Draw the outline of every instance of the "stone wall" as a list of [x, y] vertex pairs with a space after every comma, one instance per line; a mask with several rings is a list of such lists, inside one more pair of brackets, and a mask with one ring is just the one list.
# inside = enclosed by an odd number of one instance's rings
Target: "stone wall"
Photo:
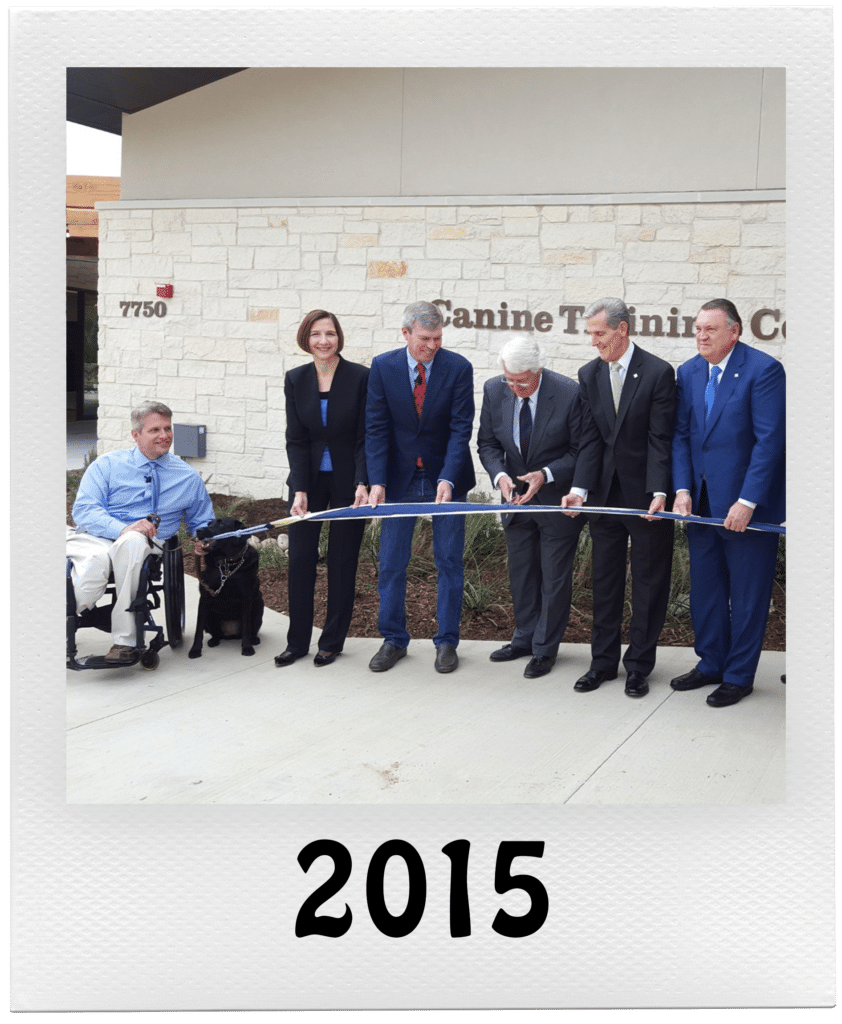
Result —
[[[207, 426], [207, 458], [190, 460], [214, 491], [268, 498], [285, 493], [283, 373], [308, 358], [295, 345], [295, 331], [304, 313], [319, 306], [338, 314], [346, 336], [345, 357], [368, 365], [375, 354], [401, 345], [400, 318], [406, 303], [439, 300], [448, 319], [444, 344], [465, 354], [474, 365], [478, 412], [483, 382], [497, 371], [496, 355], [517, 320], [540, 334], [549, 367], [572, 377], [591, 354], [579, 308], [605, 295], [621, 296], [635, 310], [636, 341], [677, 365], [695, 353], [691, 322], [702, 302], [721, 295], [734, 300], [744, 320], [743, 339], [783, 359], [785, 344], [785, 203], [772, 201], [562, 205], [217, 206], [119, 203], [100, 208], [99, 314], [100, 330], [99, 453], [127, 446], [129, 409], [138, 402], [153, 397], [171, 405], [176, 422]], [[157, 299], [157, 284], [172, 284], [173, 298]], [[479, 488], [491, 487], [477, 459]]]

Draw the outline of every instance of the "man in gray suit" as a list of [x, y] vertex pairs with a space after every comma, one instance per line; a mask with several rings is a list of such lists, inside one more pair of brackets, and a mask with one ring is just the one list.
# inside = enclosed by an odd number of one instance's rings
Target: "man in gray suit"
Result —
[[[582, 419], [576, 381], [544, 368], [538, 343], [529, 336], [515, 336], [504, 345], [499, 355], [503, 373], [485, 383], [478, 438], [479, 458], [507, 504], [559, 505], [572, 484]], [[504, 662], [531, 655], [523, 675], [535, 679], [551, 671], [569, 618], [573, 561], [582, 524], [560, 513], [502, 513], [516, 626], [512, 641], [490, 655], [492, 662]]]

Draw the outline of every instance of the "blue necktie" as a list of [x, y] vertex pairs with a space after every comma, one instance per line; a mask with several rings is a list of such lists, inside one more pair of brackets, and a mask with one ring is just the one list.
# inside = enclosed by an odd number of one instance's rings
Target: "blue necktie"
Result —
[[711, 370], [708, 382], [705, 391], [705, 401], [706, 419], [707, 419], [713, 406], [715, 398], [717, 381], [721, 371], [720, 367], [714, 365]]
[[152, 505], [151, 512], [158, 513], [159, 493], [159, 484], [158, 467], [157, 462], [149, 460], [147, 467], [147, 474], [151, 481], [152, 499]]
[[532, 426], [532, 418], [529, 398], [523, 398], [519, 416], [520, 442], [520, 450], [525, 463], [526, 461], [531, 438]]

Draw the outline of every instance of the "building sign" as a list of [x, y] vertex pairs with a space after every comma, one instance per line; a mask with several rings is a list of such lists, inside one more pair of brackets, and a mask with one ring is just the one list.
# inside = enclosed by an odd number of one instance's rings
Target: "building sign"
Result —
[[[543, 310], [535, 312], [521, 309], [510, 309], [508, 302], [500, 302], [498, 310], [460, 307], [454, 307], [450, 299], [438, 299], [433, 302], [440, 306], [444, 315], [444, 326], [453, 328], [549, 333], [557, 323], [553, 313]], [[694, 338], [695, 313], [690, 316], [681, 314], [676, 307], [671, 307], [668, 316], [638, 313], [634, 306], [629, 306], [630, 322], [629, 337]], [[769, 341], [781, 336], [786, 339], [786, 322], [780, 320], [780, 309], [761, 308], [752, 314], [748, 323], [753, 336], [762, 341]], [[559, 305], [557, 315], [563, 334], [576, 335], [583, 333], [581, 319], [586, 307], [582, 305]]]

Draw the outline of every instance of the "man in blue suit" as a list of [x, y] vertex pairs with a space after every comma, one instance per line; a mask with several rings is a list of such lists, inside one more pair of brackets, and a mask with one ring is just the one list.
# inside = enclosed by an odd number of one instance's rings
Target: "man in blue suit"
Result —
[[724, 528], [702, 525], [687, 525], [691, 579], [691, 608], [698, 664], [693, 670], [671, 681], [672, 688], [681, 691], [717, 684], [706, 700], [713, 707], [733, 705], [751, 692], [763, 642], [775, 572], [778, 534], [747, 530], [751, 521], [779, 524], [785, 520], [785, 373], [780, 361], [739, 341], [743, 324], [733, 303], [724, 298], [704, 303], [696, 319], [696, 343], [700, 354], [679, 367], [677, 421], [673, 444], [674, 511], [685, 516], [695, 513], [724, 519]]
[[[374, 357], [370, 370], [366, 411], [366, 459], [372, 508], [386, 501], [403, 503], [463, 501], [476, 482], [469, 448], [474, 412], [473, 371], [468, 359], [442, 348], [443, 317], [438, 307], [428, 302], [415, 302], [405, 309], [401, 328], [407, 346]], [[380, 602], [378, 628], [385, 641], [368, 666], [375, 672], [390, 670], [406, 653], [409, 642], [405, 608], [407, 573], [415, 519], [408, 516], [382, 519], [378, 585]], [[444, 673], [453, 671], [458, 665], [457, 651], [464, 585], [463, 559], [465, 516], [433, 516], [433, 545], [438, 578], [435, 670]]]

